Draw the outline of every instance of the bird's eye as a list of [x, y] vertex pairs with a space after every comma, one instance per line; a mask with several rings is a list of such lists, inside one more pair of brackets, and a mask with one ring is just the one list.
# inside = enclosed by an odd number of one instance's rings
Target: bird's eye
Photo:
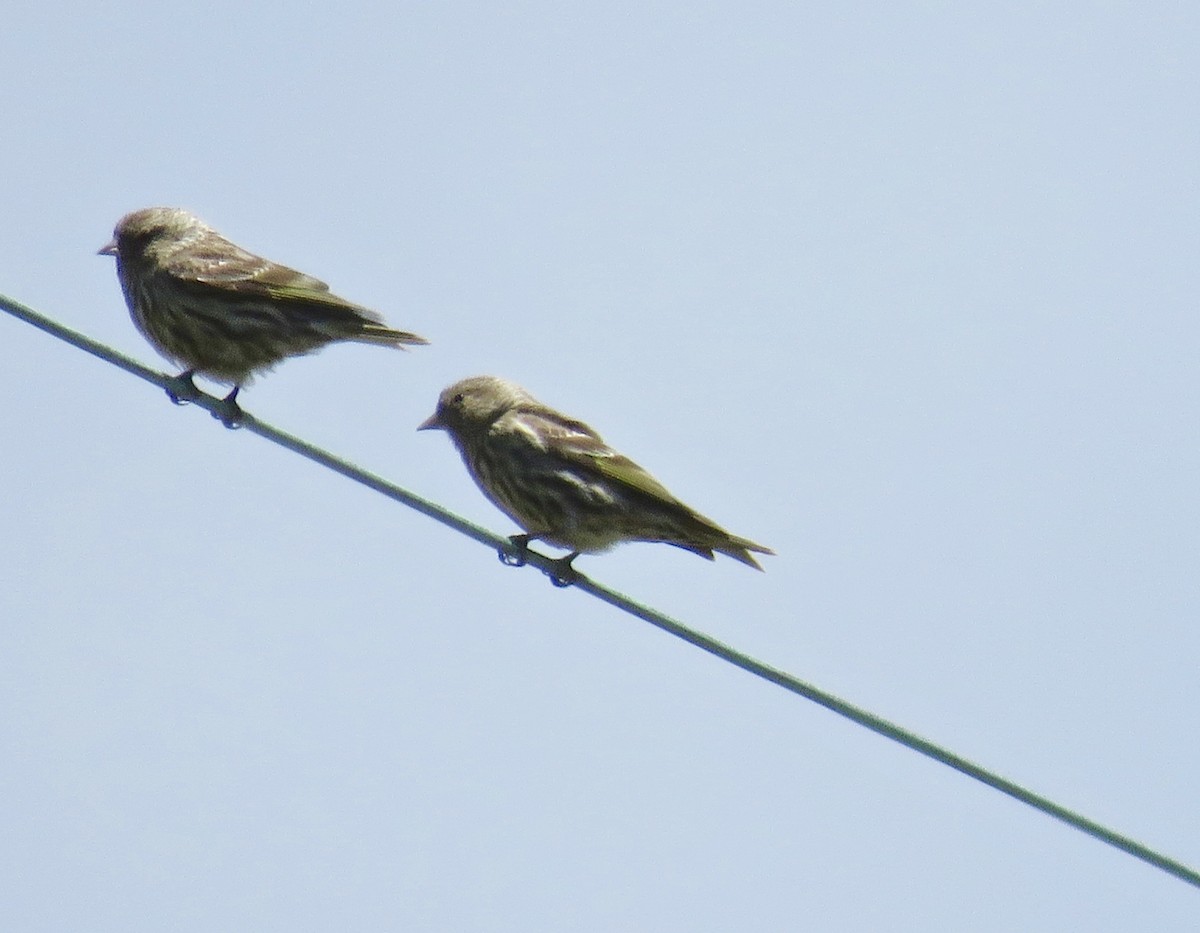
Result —
[[452, 404], [461, 404], [464, 400], [464, 395], [461, 393], [457, 393], [452, 400]]

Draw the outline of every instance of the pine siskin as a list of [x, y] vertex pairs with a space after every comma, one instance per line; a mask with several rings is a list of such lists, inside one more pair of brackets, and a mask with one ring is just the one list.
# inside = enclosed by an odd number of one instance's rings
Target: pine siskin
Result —
[[715, 550], [761, 571], [751, 552], [774, 554], [770, 549], [730, 534], [677, 499], [644, 469], [606, 445], [593, 429], [538, 402], [521, 387], [497, 377], [479, 376], [461, 381], [442, 391], [436, 411], [418, 430], [443, 429], [451, 436], [475, 482], [490, 500], [528, 533], [511, 537], [514, 544], [523, 548], [533, 539], [572, 551], [560, 561], [558, 578], [568, 583], [573, 573], [570, 562], [582, 552], [601, 552], [623, 541], [663, 542], [713, 560]]
[[195, 373], [235, 386], [226, 399], [226, 424], [231, 426], [241, 414], [235, 400], [242, 384], [290, 356], [306, 354], [334, 341], [353, 341], [398, 347], [428, 342], [417, 335], [388, 328], [377, 313], [335, 296], [322, 281], [243, 250], [186, 210], [157, 207], [132, 212], [117, 222], [113, 240], [98, 252], [116, 257], [118, 275], [135, 326], [160, 354], [186, 368], [177, 379], [180, 392], [167, 391], [175, 401], [198, 397], [192, 378]]

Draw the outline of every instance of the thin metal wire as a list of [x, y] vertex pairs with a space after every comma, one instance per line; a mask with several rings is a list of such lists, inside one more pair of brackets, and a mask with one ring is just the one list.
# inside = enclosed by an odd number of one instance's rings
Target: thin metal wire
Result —
[[[868, 729], [955, 770], [1200, 889], [1200, 873], [1186, 865], [974, 763], [902, 727], [722, 643], [581, 574], [572, 586], [750, 673], [809, 700]], [[246, 414], [241, 427], [405, 505], [501, 553], [512, 553], [511, 542], [312, 444]], [[0, 294], [0, 309], [58, 338], [164, 389], [175, 386], [175, 378], [155, 371]], [[552, 558], [531, 549], [523, 552], [524, 561], [554, 579], [560, 568]], [[194, 403], [219, 417], [225, 410], [220, 399], [202, 392]]]

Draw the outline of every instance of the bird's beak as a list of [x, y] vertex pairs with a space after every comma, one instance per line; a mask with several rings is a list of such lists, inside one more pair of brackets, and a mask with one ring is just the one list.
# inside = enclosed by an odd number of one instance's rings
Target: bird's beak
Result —
[[435, 411], [432, 415], [420, 424], [417, 429], [419, 431], [437, 429], [442, 429], [446, 426], [439, 419], [439, 412]]
[[116, 240], [114, 239], [98, 250], [97, 255], [112, 256], [118, 256], [118, 246]]

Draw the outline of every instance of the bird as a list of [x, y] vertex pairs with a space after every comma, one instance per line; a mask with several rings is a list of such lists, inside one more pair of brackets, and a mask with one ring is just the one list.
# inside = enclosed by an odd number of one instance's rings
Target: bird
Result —
[[680, 501], [639, 465], [607, 445], [593, 428], [542, 403], [515, 383], [495, 376], [476, 376], [454, 383], [441, 393], [435, 411], [417, 430], [443, 430], [450, 436], [469, 472], [486, 497], [525, 531], [508, 539], [522, 553], [534, 539], [571, 552], [555, 562], [554, 582], [566, 586], [578, 577], [571, 563], [582, 553], [600, 553], [619, 543], [633, 541], [666, 543], [713, 560], [715, 551], [762, 571], [752, 552], [771, 555], [775, 552], [748, 539], [735, 536]]
[[216, 416], [232, 428], [244, 417], [236, 400], [242, 386], [288, 357], [306, 354], [335, 341], [352, 341], [400, 348], [429, 342], [418, 335], [388, 327], [378, 313], [334, 295], [323, 281], [256, 255], [234, 244], [189, 211], [168, 207], [151, 207], [128, 213], [116, 224], [112, 240], [97, 252], [115, 258], [118, 276], [134, 325], [161, 355], [184, 368], [167, 391], [172, 400], [180, 404], [200, 397], [192, 378], [196, 374], [233, 386]]

